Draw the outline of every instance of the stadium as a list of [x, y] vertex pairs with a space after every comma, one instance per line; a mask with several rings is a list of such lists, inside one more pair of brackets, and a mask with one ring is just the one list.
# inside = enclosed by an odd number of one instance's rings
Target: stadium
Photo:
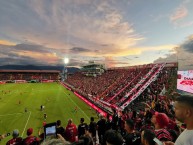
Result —
[[[28, 128], [33, 128], [36, 137], [42, 128], [44, 123], [50, 123], [58, 120], [62, 120], [63, 126], [67, 126], [67, 120], [71, 118], [76, 125], [80, 124], [80, 118], [84, 118], [88, 125], [90, 121], [90, 117], [94, 117], [96, 121], [100, 121], [99, 115], [117, 120], [116, 126], [112, 124], [112, 128], [117, 129], [119, 128], [120, 132], [123, 133], [124, 128], [120, 128], [125, 120], [131, 115], [140, 124], [136, 124], [136, 127], [140, 130], [142, 121], [139, 120], [140, 114], [147, 109], [144, 103], [154, 106], [156, 110], [162, 112], [166, 111], [162, 104], [166, 100], [170, 102], [170, 98], [166, 98], [166, 94], [169, 97], [176, 87], [177, 73], [177, 63], [169, 63], [149, 64], [136, 66], [116, 68], [105, 69], [103, 65], [96, 64], [92, 62], [87, 65], [83, 66], [81, 70], [73, 74], [68, 74], [68, 71], [59, 72], [61, 71], [37, 70], [0, 70], [1, 88], [1, 101], [0, 118], [2, 127], [0, 132], [10, 132], [10, 130], [18, 129], [22, 132], [21, 136], [26, 137], [26, 132]], [[43, 117], [45, 113], [47, 117]], [[66, 78], [63, 82], [63, 78]], [[162, 102], [161, 104], [157, 102]]]
[[14, 1], [10, 0], [0, 0], [0, 128], [0, 145], [193, 145], [193, 32], [193, 1], [187, 0], [168, 1], [158, 0], [145, 1], [127, 0], [21, 0]]

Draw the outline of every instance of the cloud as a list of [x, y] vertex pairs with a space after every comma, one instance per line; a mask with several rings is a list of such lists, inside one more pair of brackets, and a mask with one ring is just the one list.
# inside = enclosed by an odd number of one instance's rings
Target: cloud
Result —
[[11, 57], [9, 56], [10, 57], [3, 56], [5, 57], [0, 57], [1, 65], [33, 65], [31, 64], [36, 65], [44, 65], [46, 64], [40, 61], [41, 60], [34, 59], [30, 57], [20, 57], [16, 55]]
[[173, 13], [173, 14], [170, 15], [170, 21], [174, 24], [175, 28], [180, 28], [189, 27], [193, 25], [193, 22], [190, 18], [189, 20], [190, 16], [188, 17], [189, 12], [187, 8], [189, 3], [191, 2], [189, 0], [185, 0], [183, 1], [182, 1], [181, 5], [177, 8], [176, 9]]
[[193, 35], [190, 35], [187, 39], [181, 46], [184, 50], [188, 52], [193, 54]]
[[[89, 63], [87, 62], [82, 61], [78, 58], [70, 58], [70, 60], [67, 66], [68, 67], [75, 66], [76, 67], [80, 67]], [[58, 64], [62, 65], [64, 64], [60, 63]], [[63, 60], [59, 61], [62, 62], [62, 61]]]
[[[21, 0], [13, 1], [14, 2], [8, 1], [0, 1], [0, 18], [1, 22], [0, 27], [0, 38], [2, 39], [0, 42], [0, 58], [7, 58], [12, 57], [20, 59], [22, 63], [32, 63], [49, 64], [53, 65], [62, 63], [65, 55], [72, 59], [69, 65], [80, 65], [85, 63], [85, 61], [81, 61], [83, 57], [101, 57], [106, 58], [106, 61], [112, 62], [112, 65], [124, 64], [126, 62], [114, 58], [131, 55], [140, 55], [144, 52], [147, 52], [163, 50], [169, 50], [176, 46], [171, 44], [166, 45], [143, 47], [137, 47], [141, 41], [147, 39], [135, 30], [135, 26], [123, 12], [125, 7], [121, 7], [121, 4], [115, 5], [116, 1], [108, 0], [83, 0], [79, 1], [73, 0], [66, 0], [48, 1], [34, 0], [29, 2]], [[177, 21], [183, 18], [179, 15], [184, 11], [188, 14], [183, 8], [178, 9], [171, 16], [171, 21]], [[15, 63], [11, 58], [9, 63]], [[159, 19], [161, 19], [165, 16], [160, 15]]]
[[181, 6], [176, 9], [174, 13], [170, 16], [170, 20], [175, 23], [175, 22], [180, 20], [184, 18], [188, 15], [188, 11], [186, 7], [181, 5]]
[[90, 50], [89, 49], [78, 47], [74, 47], [69, 50], [73, 53], [89, 52]]
[[108, 68], [115, 67], [117, 63], [117, 61], [112, 57], [105, 57], [104, 62], [105, 66]]
[[0, 40], [0, 45], [16, 45], [16, 43], [6, 40]]
[[49, 48], [47, 48], [41, 45], [31, 44], [18, 44], [13, 47], [14, 48], [19, 51], [28, 51], [41, 53], [45, 53], [49, 52]]
[[[9, 9], [2, 8], [0, 11], [1, 12], [0, 19], [4, 20], [1, 24], [0, 31], [7, 36], [9, 35], [13, 39], [17, 39], [18, 43], [23, 44], [25, 40], [26, 42], [38, 45], [36, 48], [43, 49], [42, 46], [46, 47], [51, 48], [60, 52], [60, 55], [63, 51], [65, 54], [75, 52], [71, 49], [77, 46], [81, 46], [81, 48], [87, 48], [87, 52], [78, 50], [82, 55], [86, 55], [91, 56], [104, 54], [106, 56], [113, 55], [115, 54], [109, 53], [111, 50], [119, 56], [119, 48], [122, 53], [132, 54], [136, 54], [135, 50], [129, 51], [128, 49], [132, 46], [136, 45], [140, 41], [144, 39], [144, 37], [137, 33], [134, 28], [133, 24], [124, 19], [120, 10], [112, 5], [111, 1], [106, 1], [94, 0], [91, 2], [88, 0], [80, 1], [82, 2], [68, 0], [64, 1], [60, 0], [56, 1], [43, 1], [35, 0], [28, 2], [19, 1], [11, 3], [8, 1], [1, 2], [1, 7], [9, 7], [12, 11], [7, 10]], [[32, 49], [28, 45], [26, 49]], [[34, 48], [34, 51], [38, 52], [39, 51]], [[103, 49], [107, 49], [107, 51], [101, 50]]]
[[59, 62], [60, 56], [59, 58], [56, 54], [51, 51], [48, 51], [51, 49], [42, 46], [29, 44], [18, 44], [14, 46], [8, 45], [4, 45], [0, 44], [0, 51], [1, 65], [6, 64], [4, 63], [15, 64], [38, 64], [39, 62], [39, 65], [45, 64], [54, 65], [59, 63]]
[[190, 35], [183, 43], [178, 46], [173, 48], [174, 52], [173, 52], [169, 54], [164, 57], [161, 58], [161, 57], [154, 61], [155, 63], [162, 62], [178, 62], [179, 71], [180, 70], [193, 70], [193, 35]]
[[[36, 65], [39, 61], [39, 65], [45, 64], [48, 65], [56, 65], [61, 64], [63, 63], [63, 59], [65, 55], [62, 54], [66, 52], [65, 51], [58, 49], [51, 48], [40, 45], [34, 44], [30, 44], [24, 43], [26, 44], [18, 44], [14, 46], [10, 45], [0, 45], [0, 57], [3, 58], [4, 63], [0, 63], [3, 64], [9, 61], [10, 64], [20, 63], [23, 64], [32, 64], [36, 63]], [[69, 55], [66, 56], [70, 58], [70, 63], [69, 65], [73, 65], [77, 66], [80, 65], [85, 64], [88, 62], [86, 61], [80, 61], [83, 60], [81, 57], [85, 58], [86, 57], [90, 57], [90, 60], [93, 60], [94, 56], [96, 59], [99, 63], [103, 63], [105, 57], [105, 61], [107, 64], [107, 66], [113, 66], [128, 65], [128, 63], [124, 61], [115, 59], [113, 58], [120, 56], [126, 56], [136, 54], [134, 55], [139, 55], [143, 53], [144, 52], [149, 51], [168, 50], [174, 47], [176, 45], [165, 45], [161, 46], [143, 47], [126, 49], [112, 48], [107, 46], [103, 46], [99, 49], [90, 49], [79, 47], [74, 47], [70, 49], [69, 50]], [[73, 59], [76, 58], [77, 62]], [[101, 62], [101, 58], [103, 58], [102, 60]], [[105, 49], [102, 48], [105, 47]], [[17, 61], [14, 60], [17, 59]], [[71, 61], [72, 58], [73, 61]], [[13, 58], [11, 59], [8, 58]]]
[[175, 25], [178, 27], [184, 28], [185, 27], [189, 27], [193, 25], [193, 21], [190, 21], [186, 22], [176, 23]]

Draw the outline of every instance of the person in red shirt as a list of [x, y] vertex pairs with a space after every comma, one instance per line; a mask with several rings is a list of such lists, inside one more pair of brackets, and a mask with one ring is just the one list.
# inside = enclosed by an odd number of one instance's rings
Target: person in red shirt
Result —
[[23, 141], [23, 145], [28, 145], [35, 144], [39, 144], [40, 139], [35, 136], [33, 136], [33, 128], [29, 128], [27, 131], [27, 136]]
[[6, 145], [16, 145], [14, 144], [21, 145], [22, 143], [22, 139], [23, 138], [19, 137], [19, 131], [16, 129], [15, 129], [12, 134], [13, 138], [6, 143]]
[[165, 113], [161, 113], [155, 112], [155, 113], [152, 117], [151, 121], [154, 125], [155, 127], [155, 131], [154, 131], [156, 135], [157, 138], [161, 141], [171, 141], [172, 139], [172, 138], [170, 134], [165, 128], [166, 127], [167, 127], [169, 123], [169, 119], [167, 115]]
[[76, 140], [77, 135], [78, 131], [77, 133], [77, 128], [75, 124], [73, 124], [72, 119], [69, 119], [68, 121], [68, 125], [66, 127], [66, 136], [67, 140], [71, 142], [75, 142]]

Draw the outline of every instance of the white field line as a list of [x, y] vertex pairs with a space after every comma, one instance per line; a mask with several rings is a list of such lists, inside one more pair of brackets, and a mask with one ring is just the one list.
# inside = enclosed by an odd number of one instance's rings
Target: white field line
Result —
[[67, 92], [63, 92], [67, 95], [68, 98], [70, 98], [70, 99], [79, 109], [79, 111], [80, 109], [82, 113], [89, 119], [90, 119], [86, 113], [74, 102], [71, 98], [71, 97], [68, 96], [69, 95], [65, 93]]
[[29, 120], [31, 115], [31, 110], [26, 123], [23, 131], [21, 137], [23, 137], [23, 135], [27, 126]]
[[6, 116], [19, 114], [24, 114], [22, 113], [15, 113], [11, 114], [7, 114], [1, 115], [0, 116]]

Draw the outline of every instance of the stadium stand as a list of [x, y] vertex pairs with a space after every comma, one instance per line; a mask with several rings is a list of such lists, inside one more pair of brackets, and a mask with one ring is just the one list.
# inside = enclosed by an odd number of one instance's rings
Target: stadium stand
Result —
[[[143, 91], [151, 89], [153, 85], [157, 94], [161, 93], [161, 91], [169, 85], [167, 81], [170, 76], [171, 70], [177, 71], [177, 63], [163, 63], [159, 64], [151, 64], [126, 68], [122, 68], [108, 69], [101, 75], [97, 77], [89, 77], [84, 75], [80, 72], [70, 76], [68, 78], [64, 83], [75, 91], [82, 95], [86, 98], [96, 103], [100, 106], [106, 106], [107, 110], [109, 110], [109, 107], [114, 107], [114, 108], [123, 110], [137, 98], [143, 96]], [[160, 86], [157, 89], [154, 85], [155, 83]], [[159, 83], [157, 83], [157, 79], [159, 79]], [[160, 80], [163, 76], [164, 79]]]
[[0, 70], [0, 81], [5, 83], [6, 82], [24, 83], [27, 81], [42, 82], [40, 81], [47, 82], [59, 80], [59, 75], [60, 71], [54, 70], [56, 71], [48, 70]]

